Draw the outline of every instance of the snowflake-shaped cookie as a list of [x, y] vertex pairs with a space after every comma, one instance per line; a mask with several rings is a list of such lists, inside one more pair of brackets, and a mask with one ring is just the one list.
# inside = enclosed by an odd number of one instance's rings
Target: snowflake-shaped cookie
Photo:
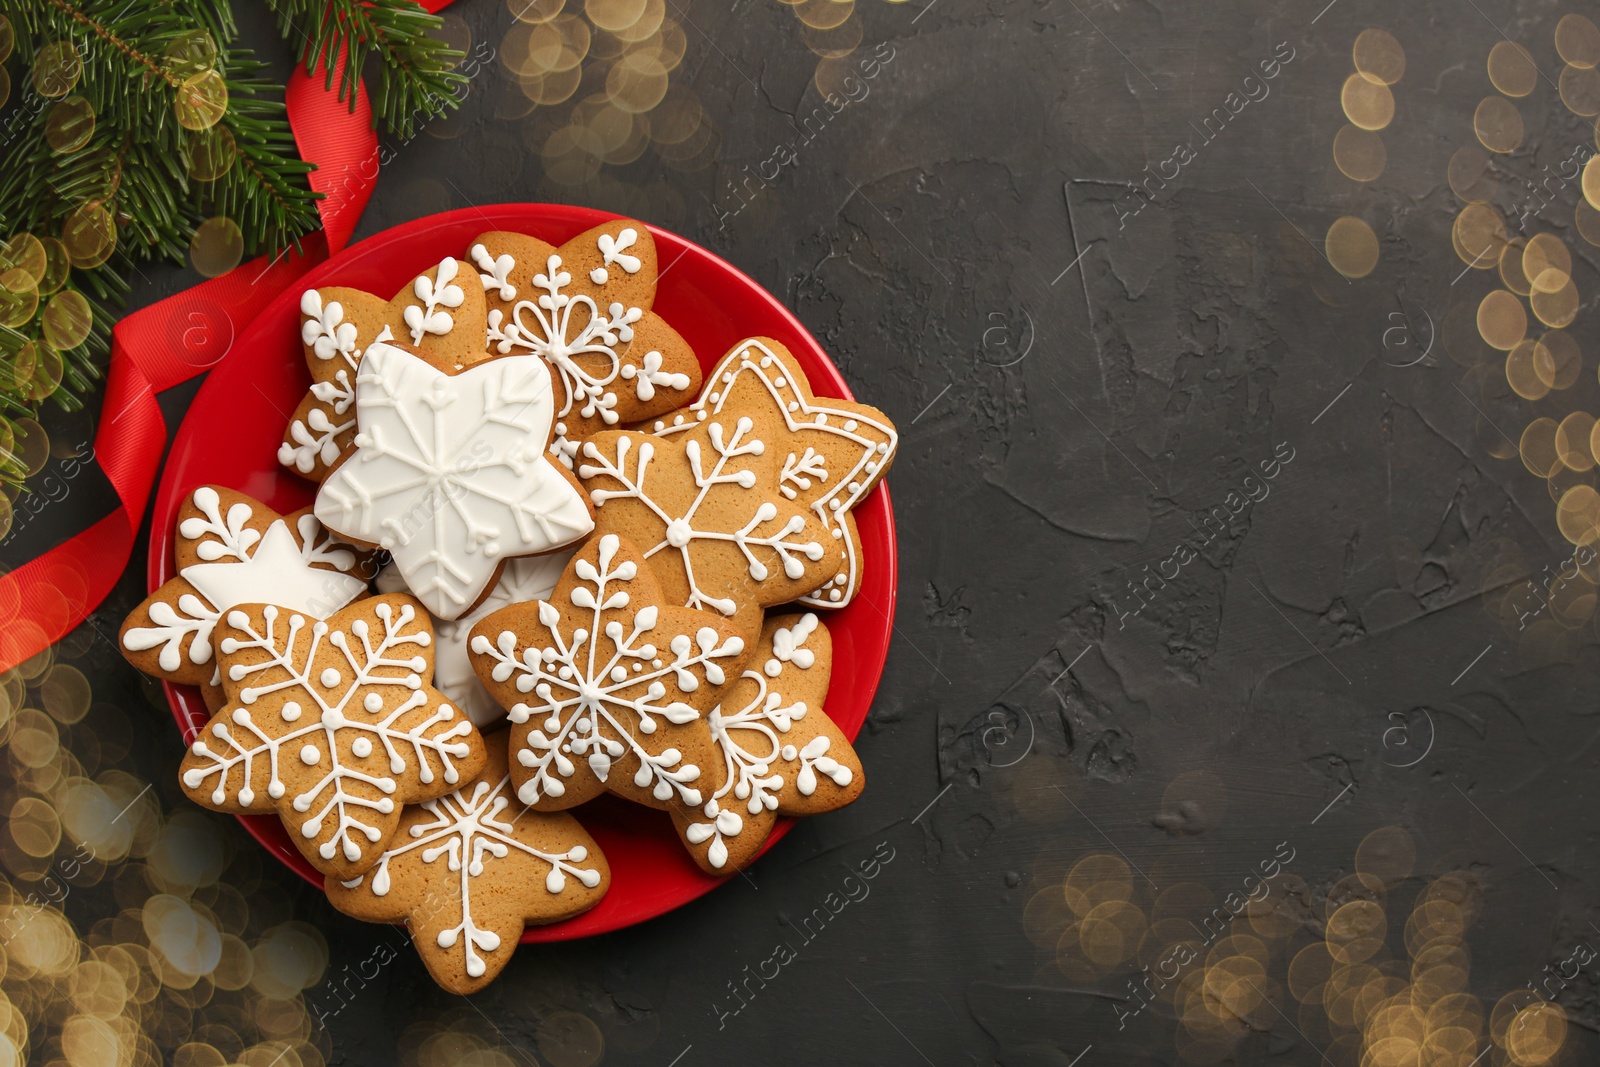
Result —
[[437, 617], [454, 620], [467, 612], [492, 588], [501, 565], [510, 558], [546, 552], [576, 542], [594, 529], [590, 510], [572, 475], [545, 452], [552, 426], [552, 375], [537, 356], [503, 356], [448, 375], [418, 356], [391, 343], [375, 342], [367, 348], [356, 383], [359, 429], [351, 449], [323, 482], [314, 505], [317, 517], [347, 539], [388, 549], [412, 593]]
[[641, 546], [672, 602], [733, 617], [738, 631], [753, 639], [760, 628], [761, 609], [811, 593], [842, 567], [841, 543], [815, 513], [786, 497], [780, 489], [781, 449], [769, 446], [764, 429], [742, 414], [736, 418], [711, 417], [673, 440], [628, 430], [598, 433], [582, 446], [578, 475], [595, 507], [598, 529], [622, 534]]
[[390, 301], [355, 288], [333, 287], [306, 290], [301, 296], [301, 340], [313, 383], [293, 415], [277, 454], [282, 465], [311, 480], [320, 482], [350, 444], [356, 432], [355, 383], [363, 350], [374, 341], [392, 339], [408, 342], [439, 369], [451, 371], [486, 358], [480, 335], [486, 317], [482, 289], [474, 282], [471, 264], [447, 257], [415, 278]]
[[618, 219], [577, 236], [558, 248], [528, 235], [498, 231], [479, 235], [468, 253], [480, 271], [488, 306], [487, 340], [492, 352], [532, 352], [548, 360], [555, 374], [558, 400], [552, 449], [570, 468], [578, 443], [594, 432], [672, 411], [692, 398], [702, 381], [699, 365], [686, 341], [651, 309], [657, 281], [656, 249], [649, 229], [640, 222]]
[[649, 426], [658, 436], [675, 437], [714, 416], [752, 415], [765, 426], [780, 421], [784, 431], [774, 435], [773, 444], [784, 457], [780, 473], [780, 490], [785, 497], [812, 510], [844, 548], [843, 567], [799, 602], [815, 607], [836, 608], [848, 605], [859, 587], [862, 569], [862, 549], [852, 510], [890, 468], [899, 442], [894, 425], [880, 410], [863, 404], [816, 396], [798, 362], [785, 346], [770, 338], [756, 337], [736, 344], [707, 377], [706, 392], [688, 408]]
[[825, 713], [823, 704], [830, 682], [831, 637], [814, 613], [768, 618], [760, 640], [741, 675], [707, 717], [722, 760], [722, 783], [699, 810], [674, 809], [673, 821], [698, 864], [710, 874], [726, 874], [742, 868], [760, 851], [780, 816], [812, 815], [837, 809], [858, 798], [864, 786], [861, 764], [847, 738]]
[[330, 902], [343, 913], [372, 922], [405, 922], [423, 962], [440, 987], [458, 994], [470, 994], [489, 984], [509, 962], [525, 925], [544, 925], [573, 917], [597, 905], [609, 887], [609, 867], [599, 847], [572, 815], [532, 811], [516, 799], [507, 766], [505, 734], [487, 739], [489, 756], [483, 771], [447, 796], [405, 808], [398, 835], [371, 870], [353, 880], [324, 879]]
[[717, 690], [744, 658], [745, 642], [718, 616], [665, 603], [659, 584], [634, 547], [612, 533], [591, 540], [573, 559], [550, 600], [504, 608], [478, 623], [471, 636], [472, 661], [482, 683], [510, 713], [512, 773], [521, 800], [542, 810], [567, 809], [606, 791], [658, 808], [703, 805], [702, 776], [715, 754], [704, 712], [715, 703]]
[[229, 813], [276, 812], [309, 862], [321, 872], [348, 879], [374, 865], [400, 823], [401, 805], [441, 797], [481, 770], [486, 756], [483, 741], [469, 720], [430, 684], [434, 654], [427, 614], [412, 596], [392, 594], [362, 600], [324, 620], [271, 604], [251, 604], [228, 611], [219, 627], [218, 650], [227, 703], [194, 738], [179, 775], [186, 794], [198, 804]]
[[[179, 511], [173, 545], [177, 575], [157, 589], [126, 618], [118, 640], [125, 657], [142, 672], [180, 684], [218, 687], [213, 633], [221, 615], [236, 605], [271, 601], [318, 618], [326, 617], [367, 593], [368, 555], [334, 539], [307, 509], [284, 517], [247, 495], [221, 486], [197, 487]], [[219, 699], [214, 692], [208, 695], [208, 705]]]
[[[435, 641], [435, 664], [434, 685], [461, 708], [479, 729], [485, 729], [505, 721], [505, 711], [489, 694], [478, 680], [470, 661], [468, 647], [470, 631], [479, 620], [508, 605], [549, 598], [575, 550], [569, 548], [538, 556], [520, 557], [507, 561], [490, 593], [467, 613], [455, 620], [432, 618]], [[378, 572], [375, 584], [380, 593], [409, 592], [398, 569], [391, 563]]]

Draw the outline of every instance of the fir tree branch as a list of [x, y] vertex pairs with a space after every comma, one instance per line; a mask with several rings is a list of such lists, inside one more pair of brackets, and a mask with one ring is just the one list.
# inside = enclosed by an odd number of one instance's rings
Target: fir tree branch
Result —
[[430, 120], [459, 105], [458, 94], [466, 79], [452, 68], [463, 56], [429, 35], [442, 21], [411, 0], [266, 0], [286, 40], [303, 45], [300, 58], [309, 76], [321, 72], [329, 90], [338, 80], [338, 98], [355, 110], [357, 82], [364, 77], [368, 81], [375, 122], [382, 121], [395, 135], [411, 137], [419, 121]]

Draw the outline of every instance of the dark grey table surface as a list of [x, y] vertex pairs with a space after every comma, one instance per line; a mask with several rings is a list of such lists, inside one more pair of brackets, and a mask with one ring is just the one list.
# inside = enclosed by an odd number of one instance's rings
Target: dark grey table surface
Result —
[[[507, 116], [516, 88], [498, 57], [483, 63], [461, 112], [393, 149], [356, 237], [444, 208], [517, 200], [560, 200], [638, 216], [712, 248], [780, 297], [831, 353], [856, 393], [896, 417], [904, 437], [892, 476], [901, 572], [894, 645], [859, 746], [869, 786], [854, 807], [803, 822], [745, 876], [667, 917], [590, 941], [524, 948], [491, 988], [467, 1000], [439, 992], [409, 951], [353, 983], [392, 932], [343, 918], [222, 816], [208, 816], [256, 915], [319, 927], [329, 947], [325, 977], [303, 996], [328, 1063], [446, 1063], [454, 1039], [485, 1063], [828, 1064], [1360, 1063], [1348, 1014], [1289, 970], [1341, 903], [1366, 896], [1386, 917], [1379, 975], [1413, 981], [1406, 922], [1433, 898], [1471, 920], [1438, 983], [1475, 997], [1485, 1034], [1469, 1053], [1369, 1062], [1592, 1062], [1600, 1013], [1592, 946], [1600, 937], [1594, 588], [1567, 583], [1549, 606], [1529, 588], [1572, 558], [1555, 499], [1593, 472], [1539, 478], [1517, 455], [1530, 422], [1596, 408], [1596, 251], [1576, 230], [1577, 180], [1538, 182], [1595, 148], [1593, 121], [1563, 106], [1554, 31], [1563, 8], [1517, 0], [1174, 3], [855, 0], [860, 46], [822, 72], [797, 9], [768, 0], [667, 0], [687, 42], [672, 84], [692, 88], [718, 138], [686, 163], [649, 152], [574, 185], [572, 161], [546, 147], [572, 104]], [[1484, 178], [1512, 236], [1554, 233], [1570, 252], [1581, 308], [1567, 332], [1585, 357], [1576, 384], [1532, 401], [1507, 389], [1503, 353], [1478, 341], [1472, 316], [1500, 279], [1452, 250], [1451, 156], [1471, 145], [1491, 47], [1509, 38], [1528, 46], [1541, 78], [1517, 106], [1526, 134]], [[121, 584], [69, 651], [132, 735], [122, 762], [176, 811], [177, 737], [160, 699], [103, 639], [145, 592], [143, 542]], [[1357, 33], [1384, 28], [1406, 49], [1381, 177], [1363, 184], [1342, 174], [1332, 152]], [[105, 514], [112, 498], [95, 471], [0, 549], [11, 566]], [[1490, 1040], [1496, 1003], [1533, 984], [1560, 1006], [1565, 1038], [1526, 1037], [1518, 1059]], [[1325, 237], [1338, 218], [1362, 219], [1376, 237], [1377, 266], [1360, 279], [1333, 270]], [[503, 2], [460, 0], [451, 15], [482, 58], [503, 47], [514, 17]], [[1162, 952], [1173, 921], [1204, 921], [1227, 930], [1181, 967]], [[817, 83], [869, 58], [846, 104], [826, 111]], [[194, 272], [161, 267], [137, 285], [142, 302], [194, 285]], [[271, 24], [242, 4], [250, 42], [288, 69]], [[83, 928], [118, 907], [102, 887], [67, 904]], [[88, 434], [92, 416], [49, 416], [53, 438]], [[190, 384], [161, 398], [174, 428], [195, 390]]]

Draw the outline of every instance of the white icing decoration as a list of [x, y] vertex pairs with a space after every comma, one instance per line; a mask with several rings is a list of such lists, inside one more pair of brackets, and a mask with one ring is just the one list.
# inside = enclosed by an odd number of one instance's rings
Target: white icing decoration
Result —
[[813, 486], [813, 479], [820, 481], [826, 478], [825, 458], [808, 445], [803, 454], [798, 456], [792, 452], [785, 459], [780, 477], [780, 491], [790, 500], [796, 499], [799, 491], [808, 490]]
[[[159, 647], [158, 666], [169, 672], [179, 669], [185, 655], [196, 666], [211, 661], [211, 636], [222, 613], [244, 603], [274, 603], [324, 619], [366, 593], [366, 582], [348, 572], [357, 563], [354, 553], [336, 545], [313, 516], [301, 516], [299, 530], [304, 547], [298, 547], [284, 519], [270, 524], [264, 535], [247, 526], [254, 509], [238, 501], [222, 516], [219, 495], [208, 485], [195, 489], [191, 499], [203, 515], [186, 518], [179, 526], [178, 537], [197, 543], [195, 553], [208, 562], [190, 565], [178, 573], [200, 594], [183, 593], [174, 605], [162, 600], [151, 601], [148, 613], [155, 626], [130, 628], [123, 636], [123, 646], [133, 652]], [[321, 562], [338, 570], [311, 566]]]
[[[229, 680], [239, 682], [265, 671], [289, 677], [257, 687], [240, 687], [238, 704], [225, 715], [219, 714], [193, 744], [192, 753], [209, 761], [183, 772], [184, 785], [194, 790], [215, 774], [214, 804], [224, 804], [230, 772], [243, 765], [234, 799], [245, 808], [254, 804], [256, 760], [266, 759], [269, 772], [267, 794], [276, 801], [288, 792], [280, 776], [280, 751], [298, 752], [301, 762], [314, 766], [326, 753], [330, 766], [325, 775], [292, 799], [291, 809], [306, 816], [296, 829], [307, 840], [318, 836], [329, 813], [337, 813], [337, 828], [316, 850], [327, 861], [340, 851], [348, 862], [362, 858], [361, 837], [370, 845], [381, 844], [385, 832], [361, 819], [364, 808], [388, 815], [397, 809], [395, 777], [367, 774], [346, 765], [341, 752], [341, 732], [368, 736], [383, 746], [391, 775], [415, 773], [425, 785], [435, 778], [430, 756], [439, 761], [445, 781], [454, 784], [460, 775], [455, 762], [472, 751], [466, 739], [475, 729], [446, 702], [406, 729], [395, 724], [431, 699], [418, 673], [427, 665], [419, 651], [431, 642], [428, 631], [409, 602], [395, 611], [390, 603], [380, 603], [374, 609], [383, 631], [375, 636], [365, 619], [356, 619], [345, 629], [333, 629], [324, 621], [289, 612], [286, 628], [279, 624], [282, 612], [271, 604], [264, 609], [265, 634], [258, 633], [250, 616], [240, 610], [229, 613], [229, 625], [247, 634], [246, 639], [224, 638], [219, 647], [225, 657], [249, 649], [265, 654], [229, 666]], [[273, 737], [270, 720], [258, 725], [249, 707], [261, 696], [292, 688], [304, 708], [314, 710], [305, 724]], [[314, 662], [323, 643], [338, 650], [348, 667], [345, 688], [329, 693], [313, 683]], [[351, 698], [364, 688], [368, 698], [357, 707]], [[310, 625], [310, 641], [298, 643], [299, 634]]]
[[619, 490], [593, 489], [589, 494], [596, 508], [615, 498], [633, 498], [645, 505], [666, 527], [663, 539], [645, 552], [647, 558], [668, 547], [679, 551], [690, 588], [689, 608], [709, 608], [731, 616], [739, 607], [732, 598], [712, 596], [698, 585], [689, 550], [695, 540], [716, 540], [734, 543], [746, 558], [749, 576], [758, 583], [768, 578], [768, 567], [751, 551], [754, 546], [774, 551], [788, 578], [799, 579], [806, 571], [799, 555], [813, 561], [822, 559], [824, 547], [815, 541], [801, 542], [786, 539], [805, 529], [806, 521], [796, 514], [776, 530], [759, 536], [756, 529], [778, 517], [779, 507], [770, 501], [755, 502], [748, 521], [734, 532], [696, 529], [694, 518], [712, 486], [733, 483], [747, 490], [756, 486], [756, 471], [739, 467], [735, 461], [741, 456], [762, 454], [766, 443], [752, 435], [753, 421], [741, 416], [731, 436], [725, 439], [722, 423], [711, 423], [707, 434], [716, 459], [706, 472], [697, 439], [686, 444], [688, 459], [698, 492], [686, 509], [674, 507], [670, 512], [644, 490], [648, 469], [655, 447], [648, 439], [639, 443], [637, 464], [631, 477], [626, 473], [630, 438], [617, 438], [615, 462], [605, 458], [592, 442], [583, 443], [582, 455], [597, 462], [580, 467], [579, 476], [587, 479], [603, 474], [616, 479], [625, 487]]
[[663, 386], [679, 391], [688, 390], [691, 380], [687, 374], [663, 372], [664, 356], [658, 351], [653, 350], [646, 353], [638, 367], [626, 365], [621, 368], [620, 374], [623, 379], [634, 380], [637, 398], [642, 402], [648, 402], [654, 398], [656, 386]]
[[418, 276], [413, 283], [413, 293], [422, 304], [410, 304], [403, 311], [403, 319], [410, 332], [412, 344], [420, 344], [424, 334], [441, 335], [449, 333], [454, 324], [452, 316], [444, 308], [454, 309], [461, 306], [465, 294], [459, 285], [451, 284], [458, 273], [457, 260], [447, 257], [438, 264], [436, 281], [423, 274]]
[[579, 540], [594, 528], [582, 497], [542, 449], [553, 418], [550, 374], [534, 355], [488, 360], [449, 376], [418, 357], [388, 344], [375, 342], [366, 351], [357, 380], [359, 430], [354, 454], [320, 486], [315, 513], [330, 529], [389, 550], [412, 592], [439, 618], [456, 619], [479, 597], [503, 558], [543, 553]]
[[[331, 466], [343, 451], [336, 438], [357, 425], [354, 413], [349, 420], [334, 422], [323, 408], [311, 408], [304, 421], [296, 418], [290, 422], [290, 435], [293, 442], [280, 443], [278, 458], [281, 465], [293, 467], [305, 475], [311, 473], [319, 462], [324, 466]], [[334, 381], [314, 382], [310, 391], [317, 400], [330, 406], [334, 415], [344, 415], [355, 401], [355, 391], [346, 369], [342, 368], [335, 372]]]
[[783, 663], [792, 663], [798, 668], [808, 670], [815, 664], [815, 654], [811, 649], [803, 647], [806, 640], [818, 625], [817, 615], [808, 612], [801, 617], [793, 627], [774, 630], [773, 641], [774, 656], [763, 665], [766, 676], [776, 678], [781, 672]]
[[[629, 254], [625, 254], [625, 250], [635, 245], [638, 240], [637, 231], [630, 226], [619, 231], [615, 238], [605, 233], [600, 234], [597, 240], [597, 246], [605, 266], [619, 265], [629, 274], [637, 274], [642, 266], [642, 261], [639, 257]], [[603, 284], [603, 280], [597, 280], [595, 284]]]
[[[591, 890], [602, 881], [599, 870], [576, 866], [589, 858], [588, 848], [580, 843], [560, 853], [548, 853], [529, 846], [515, 837], [516, 815], [506, 819], [510, 779], [508, 775], [491, 787], [487, 781], [473, 782], [469, 796], [465, 789], [419, 805], [433, 817], [432, 822], [419, 822], [408, 829], [411, 841], [385, 851], [371, 872], [369, 887], [374, 896], [386, 896], [392, 887], [389, 869], [392, 859], [421, 848], [422, 863], [431, 864], [444, 856], [447, 870], [459, 873], [459, 922], [438, 934], [437, 945], [449, 949], [459, 941], [463, 946], [465, 972], [474, 979], [486, 973], [486, 963], [477, 953], [495, 951], [502, 943], [497, 933], [477, 925], [472, 913], [473, 882], [492, 866], [492, 860], [508, 857], [514, 849], [545, 862], [550, 868], [544, 883], [547, 892], [554, 895], [565, 891], [569, 875]], [[350, 889], [360, 885], [366, 876], [342, 884]]]
[[[471, 630], [481, 619], [507, 605], [544, 599], [551, 594], [562, 572], [576, 550], [569, 548], [538, 556], [520, 557], [507, 561], [495, 586], [479, 605], [455, 621], [434, 618], [435, 652], [434, 687], [450, 698], [476, 726], [483, 728], [505, 718], [505, 711], [482, 686], [471, 666], [468, 645]], [[409, 592], [398, 569], [391, 562], [378, 573], [376, 583], [379, 592]]]
[[[590, 625], [562, 633], [562, 613], [548, 601], [539, 601], [539, 620], [550, 632], [553, 645], [535, 642], [517, 651], [518, 634], [505, 629], [492, 641], [482, 633], [472, 640], [472, 653], [493, 660], [492, 677], [502, 683], [515, 678], [516, 691], [535, 695], [535, 703], [518, 702], [508, 712], [512, 723], [537, 722], [514, 757], [534, 774], [519, 788], [518, 798], [529, 804], [566, 794], [565, 782], [578, 768], [569, 754], [585, 759], [591, 772], [604, 783], [615, 761], [631, 751], [641, 763], [632, 781], [638, 788], [650, 787], [654, 798], [698, 807], [703, 796], [692, 784], [702, 772], [673, 747], [653, 756], [637, 740], [634, 733], [653, 734], [659, 727], [658, 717], [678, 726], [697, 720], [700, 711], [679, 699], [700, 687], [690, 668], [700, 667], [710, 685], [721, 685], [727, 679], [721, 659], [731, 666], [744, 651], [744, 640], [733, 636], [721, 642], [715, 629], [659, 636], [659, 645], [641, 639], [656, 628], [660, 610], [652, 604], [637, 608], [624, 626], [630, 595], [627, 587], [638, 575], [638, 567], [630, 560], [611, 567], [621, 544], [617, 536], [608, 534], [598, 544], [598, 570], [588, 559], [578, 559], [573, 571], [581, 582], [570, 591], [571, 605], [592, 613]], [[614, 669], [627, 663], [651, 663], [650, 670], [615, 677]], [[602, 633], [611, 646], [609, 653], [601, 652]], [[673, 658], [658, 658], [664, 648]]]
[[[782, 370], [783, 364], [765, 345], [751, 338], [738, 347], [708, 379], [732, 383], [739, 374], [755, 374], [792, 432], [801, 430], [821, 432], [849, 441], [861, 451], [858, 459], [847, 469], [835, 471], [832, 480], [820, 471], [811, 476], [825, 483], [827, 489], [808, 506], [832, 529], [836, 515], [855, 507], [865, 494], [862, 488], [889, 460], [899, 441], [894, 425], [856, 411], [835, 408], [826, 397], [806, 399]], [[853, 596], [861, 566], [855, 543], [843, 538], [845, 591], [801, 597], [798, 602], [813, 607], [842, 608]], [[697, 421], [721, 412], [723, 403], [731, 390], [725, 388], [721, 393], [711, 392], [691, 406]], [[686, 420], [653, 430], [658, 436], [669, 437], [692, 428], [695, 423]], [[796, 479], [787, 477], [779, 485], [792, 500], [790, 486], [805, 489]]]
[[342, 305], [335, 300], [324, 304], [318, 291], [310, 288], [302, 296], [300, 306], [302, 314], [309, 317], [302, 323], [301, 336], [303, 343], [311, 348], [314, 356], [325, 361], [339, 356], [349, 370], [356, 368], [361, 352], [356, 346], [357, 328], [354, 323], [344, 322]]
[[516, 297], [517, 291], [509, 276], [511, 271], [515, 268], [515, 259], [509, 254], [503, 254], [497, 257], [491, 257], [482, 243], [473, 245], [469, 253], [475, 263], [484, 273], [480, 273], [479, 277], [486, 291], [497, 291], [500, 298], [509, 301]]
[[[615, 347], [633, 340], [633, 324], [643, 318], [644, 310], [613, 302], [604, 312], [589, 295], [562, 292], [571, 282], [571, 274], [561, 269], [561, 256], [553, 254], [548, 257], [546, 272], [533, 275], [532, 285], [541, 291], [536, 301], [522, 300], [512, 307], [509, 322], [498, 308], [489, 313], [487, 339], [501, 355], [520, 348], [547, 360], [566, 386], [566, 402], [557, 417], [568, 415], [576, 401], [584, 418], [594, 417], [597, 413], [608, 426], [620, 421], [614, 409], [618, 398], [609, 387], [618, 376], [621, 362]], [[597, 377], [573, 358], [584, 355], [609, 356], [610, 368]], [[574, 327], [574, 318], [582, 320], [581, 328]]]
[[804, 702], [785, 703], [786, 697], [768, 686], [768, 678], [779, 679], [785, 662], [806, 670], [814, 664], [815, 652], [802, 646], [819, 622], [814, 614], [807, 613], [791, 628], [778, 628], [773, 634], [774, 659], [769, 659], [761, 672], [746, 669], [741, 676], [756, 683], [757, 693], [744, 707], [727, 715], [719, 704], [708, 716], [713, 739], [724, 757], [725, 781], [701, 809], [710, 822], [691, 823], [683, 833], [691, 845], [711, 841], [706, 858], [713, 868], [722, 869], [729, 856], [726, 842], [743, 831], [745, 822], [731, 804], [730, 797], [741, 801], [750, 815], [777, 810], [787, 774], [793, 774], [796, 788], [804, 797], [814, 795], [819, 771], [841, 788], [850, 784], [854, 772], [826, 754], [832, 743], [826, 734], [818, 734], [801, 749], [784, 743], [781, 737], [809, 713]]

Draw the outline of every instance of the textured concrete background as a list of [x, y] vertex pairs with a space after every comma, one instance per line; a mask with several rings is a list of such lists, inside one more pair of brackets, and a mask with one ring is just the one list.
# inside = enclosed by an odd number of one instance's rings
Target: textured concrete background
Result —
[[[1505, 594], [1570, 555], [1548, 487], [1507, 450], [1533, 417], [1596, 408], [1592, 357], [1574, 388], [1532, 404], [1506, 392], [1495, 353], [1472, 343], [1470, 312], [1497, 281], [1452, 253], [1449, 157], [1473, 140], [1473, 109], [1491, 89], [1484, 59], [1504, 32], [1554, 76], [1556, 5], [1508, 0], [1277, 2], [1207, 5], [1112, 0], [859, 2], [865, 55], [889, 55], [865, 94], [805, 140], [795, 125], [822, 104], [797, 21], [773, 0], [699, 0], [683, 17], [689, 47], [682, 71], [722, 135], [715, 166], [689, 174], [642, 160], [584, 188], [556, 187], [493, 111], [495, 70], [448, 127], [396, 148], [357, 237], [431, 211], [493, 201], [563, 199], [644, 217], [714, 249], [780, 297], [831, 352], [857, 393], [898, 419], [904, 440], [893, 475], [902, 571], [896, 640], [860, 747], [870, 784], [853, 808], [804, 822], [748, 874], [665, 919], [588, 942], [524, 948], [496, 984], [469, 1002], [440, 994], [407, 950], [330, 1024], [334, 1063], [390, 1064], [405, 1025], [446, 1017], [522, 1048], [526, 1062], [563, 1062], [533, 1036], [556, 1012], [580, 1012], [604, 1038], [607, 1064], [840, 1063], [1029, 1064], [1218, 1061], [1183, 1035], [1170, 1000], [1122, 1022], [1143, 957], [1100, 971], [1060, 964], [1023, 921], [1028, 902], [1092, 852], [1124, 859], [1143, 913], [1174, 883], [1197, 883], [1221, 900], [1274, 855], [1303, 883], [1301, 932], [1274, 947], [1273, 982], [1297, 947], [1320, 936], [1325, 893], [1354, 869], [1357, 846], [1378, 827], [1403, 826], [1417, 844], [1415, 875], [1387, 893], [1391, 945], [1428, 876], [1464, 868], [1481, 888], [1467, 988], [1488, 1007], [1600, 932], [1594, 622], [1501, 614]], [[1369, 25], [1391, 31], [1407, 50], [1383, 177], [1365, 186], [1342, 176], [1330, 155], [1355, 36]], [[1524, 101], [1525, 147], [1499, 160], [1497, 206], [1515, 217], [1525, 180], [1594, 137], [1543, 83]], [[1282, 993], [1238, 1028], [1227, 1063], [1316, 1063], [1329, 1044]], [[327, 932], [332, 975], [393, 934], [339, 917], [294, 877], [268, 872], [298, 916]], [[1572, 231], [1573, 184], [1528, 226], [1565, 237], [1585, 306], [1569, 333], [1596, 355], [1594, 251]], [[1377, 269], [1347, 282], [1322, 257], [1327, 226], [1345, 214], [1366, 220], [1381, 242]], [[1572, 1023], [1561, 1062], [1591, 1062], [1600, 1018], [1597, 977], [1584, 969], [1557, 996]], [[512, 21], [503, 4], [463, 0], [455, 8], [480, 40], [498, 41]], [[154, 709], [144, 771], [165, 782], [177, 758], [171, 727]], [[747, 204], [734, 187], [785, 144], [795, 158]], [[143, 554], [101, 616], [108, 631], [142, 594]], [[139, 701], [135, 675], [107, 654], [95, 690]], [[1200, 122], [1235, 91], [1253, 98], [1208, 142]], [[1144, 207], [1130, 185], [1188, 158]], [[846, 904], [809, 940], [794, 924], [841, 896]], [[1172, 580], [1150, 579], [1186, 540], [1201, 547]], [[775, 979], [747, 982], [781, 942], [795, 950]], [[63, 506], [87, 522], [106, 506], [87, 490]], [[1456, 307], [1466, 309], [1466, 342], [1439, 339]], [[171, 270], [144, 290], [155, 297], [196, 280]], [[1244, 79], [1274, 57], [1281, 62], [1264, 95]], [[1205, 516], [1234, 504], [1227, 530]]]

